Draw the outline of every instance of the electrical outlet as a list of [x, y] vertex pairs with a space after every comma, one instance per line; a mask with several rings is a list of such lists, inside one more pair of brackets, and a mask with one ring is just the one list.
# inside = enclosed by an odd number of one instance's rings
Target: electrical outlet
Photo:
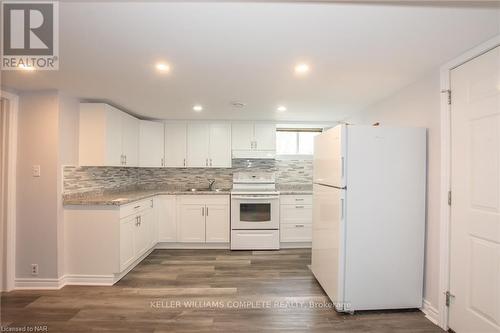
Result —
[[38, 275], [38, 264], [32, 264], [31, 267], [31, 274], [34, 275]]
[[40, 177], [41, 175], [41, 169], [40, 165], [33, 165], [32, 170], [32, 176], [35, 177]]

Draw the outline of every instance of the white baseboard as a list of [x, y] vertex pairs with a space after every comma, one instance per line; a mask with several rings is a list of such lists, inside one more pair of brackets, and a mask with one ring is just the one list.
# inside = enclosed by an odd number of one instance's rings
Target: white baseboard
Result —
[[294, 249], [308, 248], [312, 248], [312, 242], [281, 242], [280, 245], [280, 249]]
[[230, 243], [177, 243], [159, 242], [155, 247], [155, 249], [229, 249], [230, 247]]
[[15, 289], [20, 289], [43, 290], [56, 290], [61, 289], [64, 285], [64, 279], [62, 278], [57, 279], [41, 278], [16, 278], [15, 281]]
[[64, 285], [70, 285], [91, 286], [112, 286], [115, 282], [115, 275], [65, 275], [64, 278]]
[[434, 307], [432, 306], [430, 302], [424, 299], [422, 308], [420, 310], [424, 313], [426, 318], [436, 325], [440, 326], [439, 325], [438, 323], [439, 321], [439, 314], [438, 310]]

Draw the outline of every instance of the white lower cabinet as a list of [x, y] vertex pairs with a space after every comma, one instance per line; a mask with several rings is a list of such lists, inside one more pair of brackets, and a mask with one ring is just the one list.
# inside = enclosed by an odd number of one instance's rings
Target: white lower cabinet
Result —
[[293, 242], [305, 243], [306, 242], [312, 242], [312, 195], [282, 195], [280, 199], [280, 240], [282, 243]]
[[172, 243], [177, 242], [177, 201], [175, 195], [160, 195], [155, 198], [155, 204], [157, 215], [157, 224], [158, 228], [157, 233], [157, 242], [165, 242]]
[[205, 239], [207, 243], [224, 243], [229, 242], [229, 234], [230, 226], [229, 215], [230, 217], [229, 208], [229, 204], [207, 204], [206, 207]]
[[67, 283], [78, 285], [112, 285], [136, 265], [143, 257], [157, 245], [169, 247], [190, 247], [187, 243], [198, 244], [200, 248], [229, 248], [230, 226], [229, 195], [159, 195], [155, 197], [120, 206], [65, 206], [64, 213], [65, 245], [65, 263]]
[[224, 243], [229, 242], [230, 216], [229, 211], [229, 196], [209, 195], [187, 195], [181, 197], [178, 202], [178, 210], [179, 214], [178, 225], [178, 241], [184, 243]]
[[196, 243], [200, 243], [205, 242], [205, 204], [184, 203], [179, 206], [178, 242]]

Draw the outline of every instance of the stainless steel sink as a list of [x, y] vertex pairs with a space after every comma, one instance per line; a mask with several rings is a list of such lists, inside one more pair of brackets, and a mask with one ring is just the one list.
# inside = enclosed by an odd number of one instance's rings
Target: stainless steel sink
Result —
[[222, 189], [214, 189], [210, 190], [209, 188], [192, 188], [188, 191], [195, 192], [220, 192], [224, 190]]

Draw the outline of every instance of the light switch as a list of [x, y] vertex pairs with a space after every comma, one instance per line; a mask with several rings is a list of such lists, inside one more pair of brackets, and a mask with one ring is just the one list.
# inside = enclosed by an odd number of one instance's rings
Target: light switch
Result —
[[32, 172], [33, 177], [40, 177], [41, 175], [41, 170], [40, 165], [33, 165]]

